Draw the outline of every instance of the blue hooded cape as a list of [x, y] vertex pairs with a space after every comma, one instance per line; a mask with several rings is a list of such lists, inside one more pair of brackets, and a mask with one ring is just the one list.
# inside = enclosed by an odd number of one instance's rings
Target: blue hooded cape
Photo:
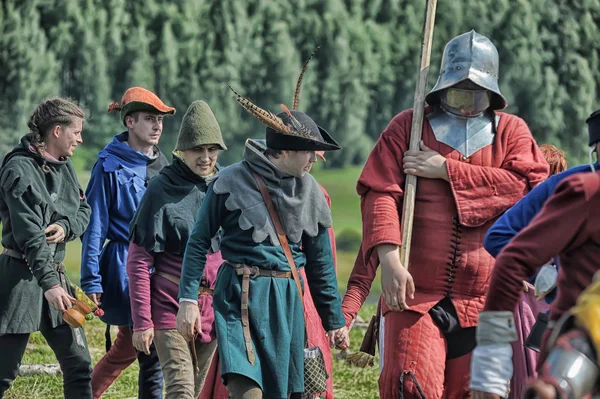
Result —
[[126, 272], [126, 264], [129, 242], [129, 225], [144, 194], [149, 180], [158, 174], [162, 168], [168, 164], [167, 159], [159, 151], [157, 157], [152, 158], [131, 148], [126, 142], [129, 133], [125, 132], [116, 136], [99, 154], [98, 159], [92, 170], [86, 193], [87, 198], [92, 210], [92, 216], [88, 227], [82, 238], [81, 287], [87, 294], [101, 293], [101, 307], [105, 313], [101, 320], [110, 325], [132, 325], [129, 297], [128, 278]]

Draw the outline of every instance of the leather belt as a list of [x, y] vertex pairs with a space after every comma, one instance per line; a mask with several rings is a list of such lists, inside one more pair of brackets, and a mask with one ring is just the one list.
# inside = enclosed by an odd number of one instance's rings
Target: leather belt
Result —
[[[70, 284], [67, 280], [66, 275], [66, 271], [63, 262], [57, 263], [53, 262], [51, 265], [56, 272], [58, 273], [58, 277], [60, 284], [65, 291], [70, 292], [69, 288]], [[16, 259], [23, 260], [28, 266], [31, 269], [24, 254], [18, 251], [6, 248], [3, 247], [2, 254]], [[57, 251], [55, 248], [53, 252]]]
[[243, 264], [239, 264], [228, 262], [226, 263], [235, 268], [236, 275], [242, 276], [242, 282], [241, 287], [242, 291], [241, 298], [241, 317], [243, 329], [243, 333], [248, 360], [252, 366], [255, 362], [255, 354], [251, 339], [249, 321], [249, 311], [248, 307], [249, 301], [249, 283], [251, 278], [253, 279], [259, 277], [284, 278], [292, 278], [293, 276], [291, 272], [278, 271], [266, 269], [262, 269], [256, 266], [250, 266]]
[[[180, 278], [174, 275], [161, 271], [157, 271], [154, 273], [166, 279], [179, 286], [180, 284]], [[200, 286], [198, 290], [198, 295], [212, 295], [214, 291], [215, 290], [207, 287], [201, 286]]]
[[[26, 258], [24, 254], [18, 251], [6, 248], [5, 247], [2, 251], [2, 255], [6, 255], [10, 257], [12, 257], [16, 259], [23, 260], [24, 260], [26, 264], [27, 262]], [[66, 273], [64, 265], [61, 261], [60, 263], [52, 263], [52, 266], [57, 272], [62, 273]]]
[[22, 260], [24, 260], [26, 259], [24, 254], [18, 251], [6, 248], [3, 248], [2, 253], [2, 255], [7, 255], [7, 256]]

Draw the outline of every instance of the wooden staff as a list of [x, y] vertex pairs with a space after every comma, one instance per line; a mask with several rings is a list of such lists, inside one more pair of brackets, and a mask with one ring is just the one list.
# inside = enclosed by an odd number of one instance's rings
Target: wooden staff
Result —
[[[413, 114], [409, 146], [409, 150], [416, 151], [420, 149], [420, 142], [422, 138], [422, 133], [424, 117], [425, 94], [429, 69], [437, 0], [427, 0], [425, 12], [425, 20], [423, 28], [420, 62], [413, 108]], [[417, 176], [411, 175], [407, 175], [405, 184], [402, 219], [402, 244], [400, 250], [400, 259], [403, 266], [408, 269], [411, 244], [417, 181]]]
[[[429, 68], [437, 0], [427, 0], [425, 12], [425, 19], [423, 28], [420, 63], [413, 108], [413, 115], [409, 146], [409, 150], [419, 150], [422, 136], [426, 87]], [[400, 258], [403, 266], [408, 269], [410, 249], [414, 216], [414, 209], [416, 193], [417, 177], [413, 175], [407, 175], [404, 194], [404, 202], [402, 218], [402, 244], [400, 250]], [[373, 353], [362, 352], [351, 353], [345, 348], [339, 355], [350, 363], [361, 368], [374, 366], [374, 346], [371, 347]], [[373, 337], [366, 336], [364, 343]], [[380, 311], [378, 306], [376, 317], [378, 317]], [[366, 346], [362, 345], [361, 350]], [[377, 330], [373, 329], [371, 333]]]

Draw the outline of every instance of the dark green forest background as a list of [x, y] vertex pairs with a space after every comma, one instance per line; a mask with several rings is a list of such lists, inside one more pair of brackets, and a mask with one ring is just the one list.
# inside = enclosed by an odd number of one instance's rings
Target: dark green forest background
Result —
[[[154, 90], [168, 104], [177, 107], [177, 114], [166, 122], [161, 147], [166, 151], [173, 149], [180, 121], [188, 105], [195, 99], [205, 99], [215, 111], [230, 150], [221, 157], [225, 164], [238, 160], [246, 137], [263, 135], [264, 129], [231, 98], [226, 82], [263, 107], [278, 112], [280, 103], [291, 104], [295, 82], [303, 62], [317, 45], [322, 45], [305, 76], [300, 106], [336, 137], [345, 149], [329, 156], [328, 167], [342, 167], [363, 162], [388, 121], [398, 112], [412, 106], [420, 45], [425, 0], [198, 0], [182, 1], [138, 0], [2, 0], [0, 11], [0, 157], [26, 132], [26, 122], [36, 103], [49, 96], [60, 95], [72, 97], [87, 108], [89, 117], [82, 146], [76, 158], [79, 167], [89, 167], [100, 149], [123, 128], [117, 115], [106, 113], [110, 100], [119, 100], [127, 87], [138, 85]], [[552, 143], [566, 150], [571, 165], [585, 160], [586, 134], [585, 118], [598, 106], [600, 0], [438, 0], [429, 87], [435, 83], [444, 44], [455, 35], [473, 29], [490, 37], [500, 52], [500, 86], [510, 103], [508, 110], [526, 119], [538, 143]]]

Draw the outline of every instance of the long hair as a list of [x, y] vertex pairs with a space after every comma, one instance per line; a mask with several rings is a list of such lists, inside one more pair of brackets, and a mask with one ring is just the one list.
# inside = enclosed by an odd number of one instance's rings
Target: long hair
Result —
[[550, 167], [550, 171], [549, 176], [565, 171], [567, 168], [567, 162], [565, 158], [565, 152], [559, 149], [555, 146], [550, 144], [544, 144], [539, 147], [545, 159]]
[[69, 99], [58, 97], [46, 100], [39, 104], [35, 109], [28, 122], [28, 127], [32, 136], [31, 144], [36, 149], [38, 153], [43, 154], [44, 150], [45, 141], [51, 129], [57, 125], [64, 127], [69, 126], [76, 119], [85, 119], [85, 112], [76, 103]]

